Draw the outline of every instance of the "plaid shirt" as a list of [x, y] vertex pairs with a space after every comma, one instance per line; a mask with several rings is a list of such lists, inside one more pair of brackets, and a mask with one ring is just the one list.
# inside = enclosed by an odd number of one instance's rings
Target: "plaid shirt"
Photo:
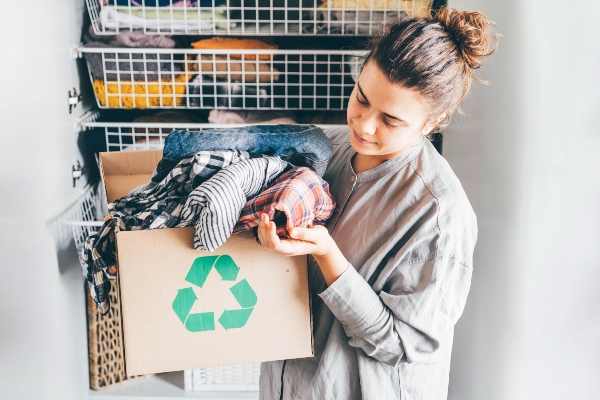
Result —
[[222, 169], [230, 165], [249, 158], [248, 152], [239, 151], [203, 151], [178, 161], [163, 158], [157, 167], [149, 183], [135, 189], [128, 195], [108, 205], [108, 209], [113, 218], [108, 219], [96, 234], [91, 235], [87, 238], [82, 251], [82, 257], [88, 269], [84, 273], [90, 287], [90, 292], [96, 303], [101, 314], [105, 315], [109, 309], [109, 301], [110, 279], [116, 278], [107, 271], [109, 267], [116, 264], [116, 255], [115, 234], [120, 230], [138, 230], [174, 227], [180, 223], [182, 211], [191, 192]]
[[277, 234], [282, 237], [289, 237], [289, 231], [295, 227], [306, 227], [312, 225], [324, 225], [334, 212], [336, 204], [334, 198], [329, 192], [329, 185], [314, 171], [306, 167], [296, 167], [281, 175], [272, 186], [247, 203], [242, 210], [241, 215], [232, 233], [238, 233], [245, 230], [252, 229], [258, 242], [257, 227], [262, 213], [267, 213], [277, 226]]

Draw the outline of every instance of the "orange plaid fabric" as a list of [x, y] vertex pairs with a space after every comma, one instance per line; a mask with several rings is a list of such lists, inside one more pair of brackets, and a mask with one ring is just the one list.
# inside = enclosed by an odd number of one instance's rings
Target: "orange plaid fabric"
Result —
[[312, 169], [305, 167], [296, 167], [279, 176], [272, 186], [262, 192], [253, 199], [247, 202], [241, 212], [240, 218], [234, 228], [233, 233], [238, 233], [252, 228], [257, 239], [257, 228], [262, 213], [266, 213], [277, 224], [277, 234], [282, 237], [289, 237], [289, 231], [295, 227], [307, 227], [311, 225], [323, 225], [333, 214], [336, 204], [335, 200], [329, 191], [329, 185]]

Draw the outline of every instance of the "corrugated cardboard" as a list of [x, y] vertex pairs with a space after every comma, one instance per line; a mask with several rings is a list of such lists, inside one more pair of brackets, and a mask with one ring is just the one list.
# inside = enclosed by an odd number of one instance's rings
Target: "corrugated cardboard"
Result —
[[[195, 250], [193, 246], [194, 228], [175, 228], [154, 230], [118, 232], [117, 239], [120, 291], [126, 373], [130, 375], [154, 373], [214, 366], [312, 356], [312, 334], [306, 257], [285, 257], [259, 246], [249, 232], [233, 236], [222, 246], [213, 253]], [[161, 157], [161, 150], [132, 152], [101, 153], [100, 160], [108, 201], [114, 200], [140, 184], [147, 182]], [[212, 267], [201, 287], [186, 280], [194, 261], [199, 257], [230, 256], [239, 270], [235, 274], [235, 267], [229, 266], [229, 276]], [[214, 312], [211, 325], [201, 325], [204, 330], [192, 332], [188, 329], [192, 314], [207, 316]], [[192, 292], [196, 298], [188, 312], [182, 312], [178, 302]], [[242, 286], [256, 295], [238, 297], [233, 293]], [[243, 318], [237, 320], [228, 317], [244, 314]], [[215, 257], [201, 259], [212, 261]]]

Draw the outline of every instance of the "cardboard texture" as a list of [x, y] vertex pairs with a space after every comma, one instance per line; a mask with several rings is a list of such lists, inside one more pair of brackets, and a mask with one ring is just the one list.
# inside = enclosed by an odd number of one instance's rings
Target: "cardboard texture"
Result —
[[[117, 233], [117, 242], [121, 306], [126, 374], [131, 375], [155, 373], [197, 368], [312, 356], [312, 330], [306, 257], [286, 257], [261, 247], [249, 232], [234, 235], [222, 246], [214, 252], [195, 250], [193, 246], [194, 228], [167, 229], [121, 232]], [[162, 151], [141, 151], [137, 152], [104, 153], [100, 155], [102, 173], [109, 202], [148, 180], [162, 155]]]

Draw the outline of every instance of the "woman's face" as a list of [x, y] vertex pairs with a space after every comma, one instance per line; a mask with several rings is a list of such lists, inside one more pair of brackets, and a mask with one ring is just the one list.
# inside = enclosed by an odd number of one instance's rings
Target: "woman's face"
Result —
[[428, 134], [443, 117], [432, 120], [426, 112], [426, 104], [422, 97], [415, 91], [406, 88], [400, 84], [391, 83], [374, 61], [367, 61], [350, 97], [347, 112], [347, 116], [350, 133], [350, 143], [354, 150], [361, 155], [375, 157], [378, 161], [383, 162], [400, 155], [413, 145], [419, 136]]

